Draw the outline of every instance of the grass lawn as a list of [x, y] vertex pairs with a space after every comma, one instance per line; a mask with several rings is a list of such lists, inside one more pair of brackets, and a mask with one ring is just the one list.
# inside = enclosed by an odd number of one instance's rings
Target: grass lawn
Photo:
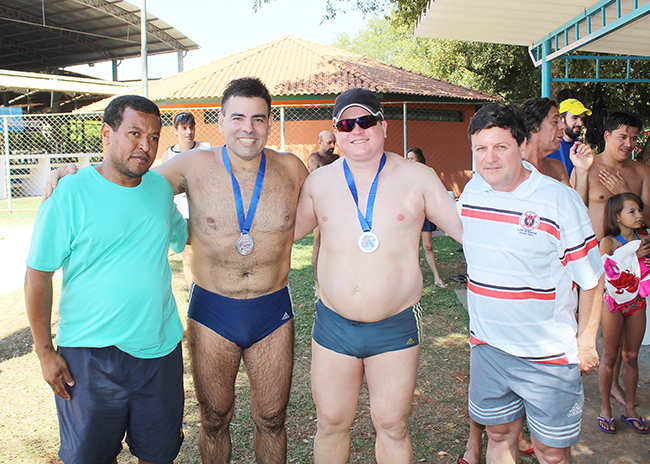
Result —
[[[422, 253], [421, 257], [425, 286], [422, 302], [424, 313], [424, 339], [417, 386], [410, 423], [415, 462], [452, 464], [463, 449], [468, 431], [466, 400], [468, 374], [467, 315], [454, 291], [466, 286], [450, 282], [449, 275], [465, 274], [464, 259], [458, 244], [448, 237], [434, 237], [434, 246], [442, 278], [451, 285], [446, 290], [433, 286], [433, 278]], [[58, 429], [52, 391], [42, 378], [38, 360], [34, 353], [26, 318], [22, 290], [0, 295], [0, 391], [0, 462], [23, 463], [58, 463]], [[288, 461], [292, 463], [312, 463], [313, 438], [316, 432], [315, 411], [310, 390], [311, 327], [313, 322], [313, 278], [311, 266], [311, 235], [294, 245], [290, 281], [295, 314], [295, 367], [287, 421], [288, 447]], [[237, 399], [231, 429], [233, 448], [233, 463], [254, 463], [252, 433], [253, 427], [248, 405], [249, 383], [243, 367], [237, 379]], [[185, 374], [186, 406], [184, 422], [185, 440], [176, 463], [200, 463], [197, 441], [200, 422], [187, 353], [185, 348]], [[374, 431], [371, 423], [367, 391], [364, 387], [352, 431], [351, 463], [374, 463]], [[182, 321], [186, 322], [188, 296], [179, 255], [172, 255], [173, 285]], [[0, 217], [2, 224], [33, 221], [26, 216]], [[125, 452], [118, 458], [120, 463], [137, 463], [129, 454]]]

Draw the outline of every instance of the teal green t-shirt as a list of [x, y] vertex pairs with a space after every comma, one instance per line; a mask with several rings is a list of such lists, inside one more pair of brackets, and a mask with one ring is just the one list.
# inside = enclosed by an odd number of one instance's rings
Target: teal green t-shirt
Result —
[[63, 275], [56, 342], [59, 346], [92, 348], [113, 346], [137, 358], [153, 358], [168, 355], [182, 339], [182, 327], [171, 288], [171, 272], [167, 256], [170, 245], [175, 252], [182, 251], [187, 240], [187, 225], [173, 202], [173, 191], [167, 180], [157, 173], [148, 170], [137, 187], [129, 188], [117, 185], [104, 178], [94, 167], [88, 167], [61, 180], [53, 195], [40, 206], [35, 223], [27, 265], [33, 269], [49, 272], [62, 268]]

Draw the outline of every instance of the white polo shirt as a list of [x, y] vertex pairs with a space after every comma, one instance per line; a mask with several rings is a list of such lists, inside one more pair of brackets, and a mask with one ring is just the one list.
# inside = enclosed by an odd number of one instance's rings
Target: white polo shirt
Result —
[[489, 344], [512, 355], [543, 363], [558, 364], [578, 363], [575, 314], [577, 306], [577, 294], [574, 282], [584, 289], [594, 289], [603, 270], [598, 245], [586, 208], [577, 192], [555, 180], [539, 173], [531, 164], [524, 161], [523, 166], [532, 174], [512, 192], [494, 191], [479, 174], [469, 181], [456, 204], [463, 227], [463, 245], [468, 267], [468, 306], [470, 318], [470, 343], [475, 344]]

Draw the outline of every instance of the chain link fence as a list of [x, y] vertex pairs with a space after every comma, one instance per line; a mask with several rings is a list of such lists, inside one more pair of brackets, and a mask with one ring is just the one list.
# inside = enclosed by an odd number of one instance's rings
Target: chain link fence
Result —
[[[2, 115], [0, 120], [4, 146], [0, 151], [0, 205], [12, 211], [22, 199], [40, 196], [50, 170], [73, 162], [80, 168], [102, 161], [101, 113], [75, 113], [70, 114], [22, 115]], [[428, 165], [436, 170], [448, 189], [458, 194], [471, 175], [471, 154], [467, 136], [467, 127], [476, 107], [474, 102], [458, 104], [426, 102], [392, 102], [383, 104], [388, 128], [385, 150], [404, 155], [409, 148], [418, 147], [424, 151]], [[272, 107], [273, 123], [267, 146], [275, 150], [292, 152], [306, 162], [310, 154], [318, 150], [317, 137], [322, 130], [333, 130], [331, 120], [332, 109], [331, 105], [277, 105]], [[196, 119], [196, 141], [208, 142], [215, 147], [226, 142], [218, 127], [218, 107], [161, 108], [163, 124], [157, 157], [177, 142], [172, 123], [174, 115], [181, 111], [190, 111]], [[37, 208], [38, 203], [32, 202], [31, 208]]]

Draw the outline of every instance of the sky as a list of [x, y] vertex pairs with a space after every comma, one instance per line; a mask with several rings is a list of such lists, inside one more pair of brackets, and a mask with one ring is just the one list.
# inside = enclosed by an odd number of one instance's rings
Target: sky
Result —
[[[325, 0], [273, 0], [254, 14], [251, 0], [147, 0], [146, 7], [148, 12], [169, 24], [199, 45], [202, 49], [188, 52], [184, 61], [185, 71], [290, 34], [325, 45], [333, 45], [338, 33], [346, 32], [354, 36], [364, 25], [363, 13], [355, 12], [340, 13], [335, 20], [323, 21]], [[177, 53], [148, 56], [148, 74], [150, 79], [169, 77], [177, 72]], [[123, 60], [118, 69], [118, 80], [139, 80], [141, 72], [141, 59]], [[69, 70], [111, 80], [112, 68], [109, 62], [96, 64], [93, 68], [87, 65], [68, 67]], [[133, 4], [140, 7], [140, 0], [129, 0]]]

